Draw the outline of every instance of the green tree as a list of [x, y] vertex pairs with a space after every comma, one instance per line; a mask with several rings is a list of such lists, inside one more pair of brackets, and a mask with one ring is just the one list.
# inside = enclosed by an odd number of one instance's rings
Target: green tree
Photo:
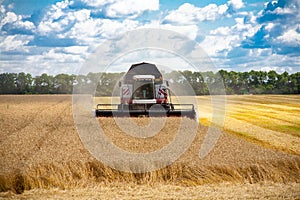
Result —
[[2, 73], [4, 74], [0, 74], [0, 93], [3, 94], [16, 94], [18, 92], [17, 89], [16, 81], [17, 75], [16, 73]]
[[34, 79], [34, 91], [39, 94], [51, 94], [55, 92], [54, 85], [54, 81], [53, 76], [50, 76], [45, 73], [44, 73], [40, 76], [36, 76]]
[[276, 71], [272, 70], [268, 72], [267, 75], [267, 80], [266, 93], [270, 94], [275, 93], [277, 93], [278, 85], [276, 84], [278, 79], [278, 73], [277, 75]]
[[73, 85], [75, 77], [74, 75], [63, 74], [59, 74], [54, 77], [54, 83], [55, 93], [62, 94], [70, 94], [72, 93]]
[[[94, 80], [94, 83], [97, 87], [96, 91], [96, 95], [102, 96], [106, 96], [119, 95], [119, 88], [118, 83], [121, 78], [123, 75], [123, 73], [100, 73], [102, 74], [97, 74], [97, 78], [98, 79]], [[115, 90], [117, 91], [114, 91]]]
[[26, 74], [23, 72], [22, 72], [18, 74], [16, 78], [16, 82], [17, 92], [19, 94], [26, 94], [31, 92], [32, 90], [32, 84], [33, 80], [32, 75], [28, 73]]
[[290, 89], [289, 85], [290, 79], [288, 72], [284, 71], [286, 72], [281, 73], [283, 74], [278, 74], [278, 80], [276, 82], [277, 93], [283, 94], [287, 94], [290, 93]]
[[300, 72], [296, 72], [298, 73], [292, 74], [290, 76], [290, 84], [289, 84], [291, 88], [290, 93], [299, 94], [300, 94]]

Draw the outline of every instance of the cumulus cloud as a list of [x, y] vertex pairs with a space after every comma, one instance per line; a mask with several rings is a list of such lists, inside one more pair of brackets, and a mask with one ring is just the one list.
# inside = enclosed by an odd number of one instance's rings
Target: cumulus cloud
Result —
[[259, 13], [258, 21], [259, 23], [263, 23], [273, 21], [278, 23], [287, 22], [289, 19], [289, 23], [297, 23], [297, 19], [298, 21], [300, 19], [300, 15], [299, 11], [300, 7], [300, 2], [297, 0], [279, 0], [277, 1], [272, 1], [266, 4], [266, 6], [264, 10]]
[[260, 25], [260, 29], [251, 36], [247, 38], [242, 42], [242, 46], [246, 48], [272, 48], [275, 53], [282, 54], [287, 54], [300, 55], [300, 47], [299, 43], [300, 39], [299, 28], [300, 15], [299, 11], [300, 7], [300, 2], [296, 0], [280, 0], [267, 3], [264, 10], [260, 12], [256, 22]]
[[71, 7], [80, 7], [80, 8], [84, 7], [89, 8], [92, 12], [94, 16], [97, 16], [101, 18], [125, 18], [123, 17], [130, 18], [135, 18], [141, 15], [145, 12], [151, 11], [155, 11], [159, 10], [159, 0], [146, 1], [138, 0], [84, 0], [80, 0], [78, 1], [71, 1], [70, 4]]
[[88, 48], [88, 46], [72, 46], [68, 47], [65, 47], [63, 50], [64, 52], [77, 55], [81, 55], [85, 52], [87, 52]]
[[192, 40], [195, 40], [198, 35], [199, 28], [195, 25], [191, 25], [179, 26], [168, 24], [164, 24], [166, 25], [159, 26], [163, 29], [174, 31], [179, 33], [187, 37]]
[[[64, 2], [59, 2], [54, 5], [52, 5], [48, 11], [44, 14], [42, 19], [37, 28], [39, 34], [42, 35], [46, 35], [50, 33], [58, 33], [68, 31], [74, 24], [76, 20], [76, 16], [77, 12], [68, 9], [68, 1], [62, 1]], [[79, 10], [79, 15], [82, 13], [85, 13], [85, 10]], [[89, 15], [89, 12], [85, 14]]]
[[89, 7], [98, 8], [105, 6], [105, 5], [110, 4], [116, 1], [114, 0], [76, 0], [78, 1], [75, 0], [71, 1], [70, 0], [70, 5], [74, 6], [78, 6], [83, 7], [83, 5], [85, 5]]
[[242, 0], [230, 0], [229, 2], [228, 0], [228, 5], [233, 7], [233, 8], [237, 10], [243, 8], [244, 6], [244, 4]]
[[218, 5], [214, 4], [210, 4], [204, 7], [197, 7], [192, 4], [188, 3], [183, 4], [177, 9], [169, 12], [167, 16], [165, 17], [164, 22], [165, 23], [184, 24], [182, 25], [192, 24], [196, 24], [203, 21], [214, 21], [221, 17], [228, 16], [237, 10], [243, 8], [244, 4], [242, 0], [229, 0], [226, 4]]
[[14, 33], [23, 34], [33, 34], [34, 30], [35, 32], [35, 27], [33, 23], [27, 20], [24, 20], [22, 16], [21, 15], [17, 15], [13, 12], [5, 12], [5, 9], [3, 8], [4, 13], [3, 14], [2, 19], [0, 22], [0, 26], [1, 30], [9, 34], [16, 34]]
[[11, 23], [16, 22], [16, 21], [21, 19], [21, 16], [17, 16], [15, 13], [11, 12], [7, 12], [4, 18], [1, 22], [1, 24]]
[[60, 52], [60, 50], [56, 48], [52, 48], [54, 49], [51, 49], [47, 52], [45, 52], [41, 55], [28, 56], [27, 59], [27, 61], [35, 61], [33, 62], [44, 61], [48, 62], [50, 61], [54, 61], [57, 63], [71, 63], [75, 62], [77, 63], [83, 61], [80, 55], [73, 55]]
[[224, 60], [215, 59], [215, 65], [222, 66], [229, 70], [234, 70], [234, 71], [238, 70], [247, 71], [253, 70], [264, 71], [274, 70], [280, 73], [286, 71], [292, 73], [299, 71], [299, 67], [295, 69], [295, 66], [300, 64], [297, 57], [292, 57], [285, 55], [276, 54], [270, 49], [246, 49], [240, 47], [234, 48]]
[[[222, 57], [228, 56], [228, 55], [231, 51], [235, 51], [236, 48], [240, 46], [242, 41], [246, 38], [251, 36], [255, 33], [256, 33], [260, 26], [256, 24], [251, 22], [251, 20], [245, 20], [245, 18], [235, 18], [235, 24], [232, 26], [221, 26], [215, 29], [211, 30], [204, 40], [200, 43], [201, 45], [210, 56], [224, 56]], [[242, 53], [243, 52], [239, 51], [238, 52], [242, 54]]]
[[271, 47], [269, 42], [269, 38], [267, 28], [266, 30], [265, 26], [262, 26], [254, 35], [248, 38], [242, 42], [242, 47], [247, 48], [269, 48]]
[[[259, 70], [275, 69], [277, 71], [285, 71], [293, 72], [299, 70], [299, 65], [300, 45], [299, 16], [299, 2], [291, 0], [290, 1], [280, 0], [270, 2], [265, 5], [265, 9], [256, 16], [250, 13], [250, 15], [243, 18], [235, 18], [236, 24], [231, 27], [220, 27], [210, 32], [210, 40], [218, 40], [222, 42], [219, 37], [223, 38], [223, 46], [216, 44], [213, 55], [217, 58], [216, 62], [221, 66], [234, 66], [239, 69], [250, 70], [252, 69]], [[230, 40], [229, 35], [240, 35], [234, 42], [229, 43]], [[211, 42], [207, 38], [206, 42]], [[220, 59], [223, 55], [224, 60]]]
[[[0, 16], [2, 20], [3, 16], [2, 16], [5, 12], [6, 10], [4, 6], [5, 5], [0, 5]], [[1, 0], [0, 3], [2, 3]]]
[[200, 44], [204, 49], [210, 56], [216, 56], [220, 53], [224, 53], [224, 51], [228, 51], [232, 50], [233, 47], [237, 46], [239, 40], [239, 36], [237, 35], [224, 35], [214, 36], [210, 35], [206, 37], [205, 38]]
[[195, 24], [202, 21], [213, 21], [225, 14], [228, 8], [228, 6], [226, 5], [222, 5], [218, 6], [215, 4], [210, 4], [202, 8], [198, 7], [195, 6], [189, 3], [184, 3], [176, 10], [171, 11], [164, 19], [164, 23], [170, 23], [186, 25]]
[[[46, 11], [40, 19], [36, 29], [36, 33], [33, 41], [28, 44], [31, 45], [53, 47], [57, 46], [62, 47], [77, 45], [88, 45], [95, 46], [105, 39], [109, 39], [125, 32], [135, 29], [139, 24], [139, 22], [128, 18], [125, 18], [121, 20], [116, 20], [108, 18], [94, 18], [92, 15], [93, 10], [96, 9], [96, 6], [101, 6], [106, 5], [102, 8], [109, 9], [109, 6], [118, 5], [115, 1], [81, 1], [87, 5], [80, 9], [71, 7], [75, 5], [74, 1], [64, 0], [53, 5]], [[129, 7], [130, 11], [123, 13], [124, 15], [138, 13], [142, 12], [142, 10], [151, 9], [156, 9], [154, 6], [152, 8], [143, 6], [138, 8], [133, 6]]]
[[0, 43], [0, 49], [3, 51], [14, 51], [18, 50], [19, 51], [24, 45], [28, 44], [31, 38], [29, 37], [18, 35], [10, 35], [3, 38], [2, 37], [3, 41], [1, 42]]
[[133, 20], [127, 19], [123, 21], [119, 21], [108, 19], [95, 19], [89, 18], [88, 20], [80, 22], [78, 22], [68, 31], [64, 33], [59, 34], [58, 37], [65, 38], [72, 38], [80, 45], [89, 45], [96, 46], [100, 44], [100, 42], [106, 39], [110, 39], [115, 37], [126, 32], [127, 31], [133, 30], [138, 27], [138, 22]]
[[67, 52], [66, 53], [64, 48], [51, 48], [47, 50], [38, 55], [33, 55], [27, 56], [27, 58], [22, 62], [25, 63], [30, 64], [31, 68], [27, 70], [31, 73], [39, 75], [39, 74], [44, 73], [52, 74], [65, 73], [72, 73], [76, 74], [78, 71], [81, 65], [84, 61], [85, 55], [84, 53], [80, 54], [76, 54]]
[[287, 30], [287, 31], [282, 34], [282, 35], [278, 37], [278, 41], [279, 40], [290, 46], [300, 46], [300, 35], [299, 31], [297, 31], [296, 27], [293, 29]]
[[146, 1], [138, 0], [119, 0], [107, 6], [105, 10], [106, 16], [113, 18], [121, 18], [125, 16], [129, 16], [131, 18], [135, 18], [141, 15], [143, 12], [148, 11], [155, 11], [159, 9], [159, 0]]

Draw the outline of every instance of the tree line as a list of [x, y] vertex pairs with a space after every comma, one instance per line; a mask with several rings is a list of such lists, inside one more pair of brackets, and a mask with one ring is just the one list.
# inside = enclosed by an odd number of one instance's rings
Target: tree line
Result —
[[[288, 72], [278, 73], [275, 71], [270, 71], [268, 72], [262, 71], [238, 72], [232, 71], [221, 70], [215, 73], [210, 71], [206, 72], [176, 71], [164, 73], [164, 78], [168, 80], [176, 87], [184, 87], [184, 85], [189, 84], [197, 95], [222, 94], [221, 88], [217, 84], [223, 83], [227, 95], [228, 94], [300, 94], [300, 72], [289, 74]], [[120, 79], [125, 73], [90, 73], [86, 75], [78, 75], [60, 74], [53, 76], [45, 73], [34, 77], [28, 73], [20, 72], [22, 73], [4, 73], [0, 74], [0, 94], [72, 94], [74, 86], [79, 86], [83, 89], [89, 87], [96, 87], [95, 96], [111, 96], [114, 89]]]

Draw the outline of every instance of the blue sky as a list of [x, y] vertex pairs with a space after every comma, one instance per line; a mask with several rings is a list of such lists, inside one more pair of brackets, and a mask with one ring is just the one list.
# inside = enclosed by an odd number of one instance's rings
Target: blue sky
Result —
[[0, 0], [0, 73], [9, 72], [24, 72], [36, 75], [43, 73], [54, 74], [63, 73], [76, 74], [85, 62], [100, 44], [128, 31], [136, 30], [142, 28], [157, 28], [175, 31], [197, 42], [208, 55], [218, 69], [222, 69], [238, 71], [263, 70], [275, 70], [280, 73], [284, 71], [291, 73], [300, 71], [300, 0], [294, 0], [263, 1], [257, 0], [222, 0], [218, 1], [198, 0], [183, 1], [161, 0], [144, 1], [138, 0]]

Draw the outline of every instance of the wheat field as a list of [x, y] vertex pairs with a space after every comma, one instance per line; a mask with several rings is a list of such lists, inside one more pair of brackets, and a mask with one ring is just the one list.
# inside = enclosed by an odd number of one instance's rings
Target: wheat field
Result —
[[[300, 155], [300, 95], [255, 95], [257, 96], [249, 95], [236, 95], [232, 96], [226, 96], [226, 111], [225, 120], [221, 127], [224, 131], [229, 132], [255, 143], [268, 147], [285, 151], [294, 154]], [[198, 97], [200, 114], [200, 122], [207, 126], [211, 126], [212, 110], [212, 104], [209, 97]]]
[[[155, 199], [216, 198], [224, 199], [233, 198], [250, 198], [300, 199], [300, 134], [300, 95], [226, 96], [226, 112], [224, 124], [214, 124], [212, 118], [211, 97], [198, 97], [199, 125], [191, 145], [174, 163], [168, 166], [151, 172], [139, 173], [122, 172], [107, 166], [95, 159], [83, 145], [77, 132], [72, 113], [72, 97], [67, 95], [30, 95], [26, 96], [6, 95], [0, 97], [0, 198], [7, 199], [29, 198], [36, 199], [43, 198], [62, 199], [69, 198], [73, 199], [112, 198], [136, 199], [147, 198]], [[98, 121], [107, 137], [120, 148], [132, 152], [152, 152], [165, 146], [175, 138], [180, 118], [167, 118], [163, 128], [154, 136], [147, 138], [136, 138], [123, 133], [116, 123], [113, 118], [99, 118]], [[208, 155], [202, 159], [199, 158], [199, 151], [208, 131], [208, 126], [223, 130], [216, 145]], [[148, 118], [134, 118], [133, 121], [144, 130], [150, 122]], [[182, 119], [193, 126], [197, 122], [187, 119]], [[111, 101], [108, 99], [95, 99], [97, 103]], [[189, 127], [185, 131], [189, 132]]]

